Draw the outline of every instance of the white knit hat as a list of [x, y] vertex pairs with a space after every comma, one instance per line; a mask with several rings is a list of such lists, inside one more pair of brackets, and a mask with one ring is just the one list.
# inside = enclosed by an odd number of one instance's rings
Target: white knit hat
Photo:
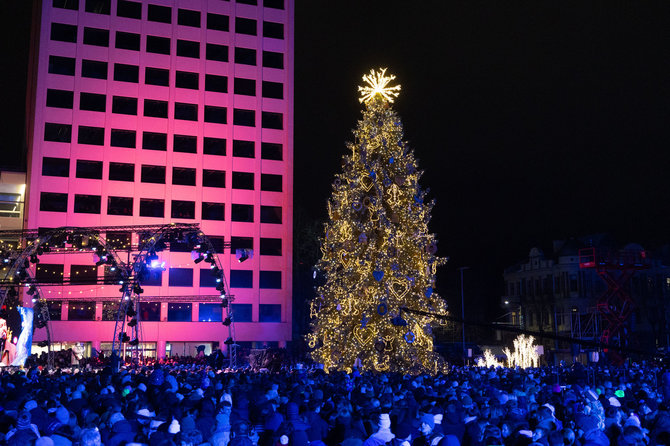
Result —
[[180, 432], [180, 426], [179, 422], [175, 419], [173, 419], [168, 428], [168, 433], [172, 434], [176, 434]]

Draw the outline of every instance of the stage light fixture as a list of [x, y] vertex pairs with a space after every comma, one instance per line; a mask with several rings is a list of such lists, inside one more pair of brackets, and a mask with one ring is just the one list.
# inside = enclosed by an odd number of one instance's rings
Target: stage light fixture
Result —
[[137, 315], [137, 313], [133, 307], [131, 306], [130, 305], [126, 312], [126, 316], [131, 317], [133, 317]]
[[26, 269], [30, 267], [30, 264], [29, 259], [25, 259], [23, 265], [25, 269], [26, 267]]
[[222, 322], [223, 325], [226, 326], [230, 326], [232, 322], [230, 318], [231, 317], [226, 317]]
[[122, 342], [127, 342], [131, 339], [130, 338], [127, 334], [122, 332], [122, 333], [119, 334], [119, 340]]
[[138, 322], [136, 318], [133, 317], [130, 321], [127, 322], [127, 326], [130, 327], [134, 327], [136, 326]]
[[27, 293], [27, 294], [32, 296], [33, 295], [37, 292], [37, 287], [35, 285], [31, 285], [28, 290]]
[[36, 254], [32, 254], [29, 259], [30, 263], [36, 264], [40, 262], [40, 261], [37, 255]]
[[216, 286], [216, 290], [222, 292], [226, 291], [225, 290], [225, 287], [223, 282], [218, 282]]
[[229, 303], [228, 299], [224, 298], [225, 299], [222, 299], [221, 303], [221, 307], [223, 308], [227, 308]]
[[133, 287], [133, 292], [136, 294], [142, 294], [144, 291], [141, 287], [139, 283], [136, 283]]
[[204, 256], [201, 254], [194, 251], [195, 255], [196, 256], [193, 256], [194, 263], [197, 264], [203, 261], [204, 260]]
[[237, 260], [241, 263], [251, 258], [253, 254], [253, 250], [250, 249], [240, 248], [236, 250], [236, 256]]
[[128, 343], [131, 346], [137, 346], [139, 343], [139, 339], [136, 338], [134, 339]]
[[225, 345], [232, 345], [234, 342], [232, 338], [233, 337], [228, 337], [224, 342]]

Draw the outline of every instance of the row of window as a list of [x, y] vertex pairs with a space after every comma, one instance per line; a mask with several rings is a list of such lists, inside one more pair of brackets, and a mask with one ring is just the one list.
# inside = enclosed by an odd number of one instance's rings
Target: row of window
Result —
[[[35, 281], [45, 284], [64, 283], [64, 264], [40, 264], [36, 271]], [[69, 284], [84, 285], [97, 283], [97, 267], [89, 265], [71, 265]], [[194, 287], [193, 268], [178, 268], [169, 268], [168, 281], [167, 285], [171, 287]], [[231, 270], [228, 279], [230, 288], [253, 288], [253, 270]], [[262, 289], [281, 289], [281, 271], [259, 271], [259, 279], [258, 286]], [[216, 275], [208, 268], [202, 268], [199, 275], [199, 287], [217, 287]], [[163, 273], [153, 269], [150, 276], [141, 281], [143, 286], [163, 286]], [[109, 267], [105, 267], [105, 283], [116, 284], [116, 273], [110, 272]], [[276, 249], [276, 241], [278, 240], [281, 248], [281, 239], [266, 239], [271, 241], [270, 246]]]
[[[68, 193], [41, 192], [40, 199], [40, 210], [50, 212], [67, 212], [68, 202]], [[102, 202], [102, 197], [97, 195], [74, 194], [74, 213], [95, 214], [101, 214]], [[134, 201], [133, 197], [124, 197], [108, 196], [107, 201], [107, 215], [116, 215], [133, 216]], [[165, 199], [156, 199], [140, 198], [139, 209], [139, 217], [165, 218]], [[196, 201], [171, 200], [170, 213], [170, 218], [187, 219], [196, 220]], [[200, 219], [204, 220], [225, 221], [225, 203], [202, 202]], [[243, 204], [231, 204], [230, 217], [232, 222], [254, 222], [254, 206]], [[278, 206], [266, 206], [260, 205], [260, 223], [282, 224], [282, 208]]]
[[[77, 43], [77, 25], [73, 25], [55, 22], [51, 24], [50, 36], [51, 40], [73, 43]], [[83, 38], [83, 43], [87, 45], [106, 47], [110, 47], [110, 31], [107, 29], [84, 27]], [[141, 34], [136, 33], [116, 31], [115, 48], [140, 51]], [[146, 43], [146, 52], [169, 54], [170, 49], [170, 38], [148, 35]], [[207, 28], [216, 30], [229, 31], [229, 17], [224, 15], [207, 13]], [[280, 23], [263, 21], [263, 37], [279, 39], [284, 39], [284, 25]], [[238, 17], [235, 20], [237, 33], [256, 35], [256, 20]], [[191, 55], [188, 47], [199, 47], [199, 42], [178, 40], [177, 47], [177, 54], [186, 57], [200, 57]], [[190, 12], [197, 14], [197, 27], [200, 27], [200, 11], [180, 10], [180, 15], [188, 16]], [[180, 44], [186, 50], [186, 54], [179, 54]]]
[[[95, 321], [96, 301], [68, 301], [68, 308], [67, 321]], [[166, 321], [171, 322], [192, 322], [192, 303], [182, 302], [172, 302], [167, 305]], [[199, 303], [198, 308], [198, 322], [221, 322], [223, 313], [220, 303]], [[140, 308], [139, 317], [141, 321], [156, 322], [161, 321], [161, 302], [140, 302]], [[259, 311], [258, 322], [281, 322], [281, 304], [259, 304]], [[235, 322], [254, 322], [252, 318], [252, 304], [231, 304], [232, 317]], [[116, 321], [119, 303], [112, 301], [102, 302], [102, 312], [101, 321]], [[62, 320], [62, 301], [47, 301], [51, 320]]]
[[[70, 159], [66, 158], [44, 157], [42, 165], [42, 176], [70, 177]], [[103, 179], [103, 161], [77, 160], [75, 178]], [[109, 173], [109, 180], [135, 182], [135, 164], [110, 162]], [[166, 184], [166, 166], [142, 165], [140, 181], [146, 183]], [[172, 167], [172, 185], [196, 186], [196, 168]], [[225, 188], [225, 171], [202, 169], [202, 187], [210, 187]], [[254, 173], [242, 172], [232, 172], [232, 189], [254, 190]], [[261, 174], [260, 190], [282, 192], [282, 176], [274, 174]]]
[[[174, 134], [172, 151], [176, 152], [222, 156], [226, 155], [227, 140], [222, 138], [204, 137], [202, 141], [202, 150], [198, 151], [198, 137], [190, 135], [180, 135]], [[45, 141], [70, 143], [71, 139], [71, 126], [64, 124], [45, 123]], [[136, 148], [136, 132], [132, 130], [111, 129], [110, 147]], [[167, 151], [167, 134], [148, 132], [143, 132], [142, 139], [142, 149]], [[85, 144], [104, 145], [104, 128], [80, 126], [78, 142], [91, 141]], [[232, 157], [255, 158], [256, 154], [256, 146], [255, 141], [233, 140], [232, 147]], [[282, 144], [277, 143], [261, 142], [261, 159], [282, 161], [283, 157], [283, 148]], [[129, 179], [124, 181], [134, 181]]]
[[[128, 0], [116, 0], [116, 16], [142, 20], [142, 3]], [[149, 4], [147, 10], [147, 19], [151, 21], [167, 23], [171, 23], [172, 19], [171, 7]], [[111, 0], [84, 0], [86, 12], [99, 14], [110, 15], [112, 3]], [[200, 26], [200, 13], [197, 11], [178, 9], [178, 24], [186, 26]], [[80, 4], [80, 0], [52, 0], [52, 4], [54, 8], [74, 10], [79, 10]], [[284, 10], [284, 0], [263, 0], [263, 7]], [[236, 0], [237, 4], [258, 5], [257, 0]]]

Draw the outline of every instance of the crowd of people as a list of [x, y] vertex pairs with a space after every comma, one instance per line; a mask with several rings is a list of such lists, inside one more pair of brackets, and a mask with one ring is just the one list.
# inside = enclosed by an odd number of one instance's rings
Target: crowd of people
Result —
[[670, 372], [645, 363], [619, 368], [574, 365], [569, 367], [526, 369], [453, 367], [449, 374], [434, 376], [373, 373], [327, 373], [317, 369], [295, 369], [272, 373], [221, 370], [202, 364], [172, 363], [112, 372], [110, 367], [98, 369], [45, 369], [3, 370], [0, 374], [0, 442], [9, 445], [93, 445], [328, 446], [332, 445], [351, 446], [640, 446], [670, 445]]

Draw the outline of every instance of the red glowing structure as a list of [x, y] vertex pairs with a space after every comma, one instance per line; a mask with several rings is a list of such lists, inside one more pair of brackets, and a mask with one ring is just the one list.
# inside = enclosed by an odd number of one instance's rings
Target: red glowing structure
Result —
[[605, 326], [600, 336], [600, 341], [605, 344], [609, 344], [611, 340], [619, 336], [619, 342], [625, 341], [620, 336], [625, 323], [633, 312], [635, 305], [630, 293], [630, 280], [637, 271], [649, 268], [649, 263], [646, 251], [642, 250], [613, 250], [594, 248], [585, 248], [579, 250], [579, 261], [581, 269], [595, 268], [597, 275], [607, 284], [607, 289], [599, 298], [596, 305], [597, 311], [605, 322]]

